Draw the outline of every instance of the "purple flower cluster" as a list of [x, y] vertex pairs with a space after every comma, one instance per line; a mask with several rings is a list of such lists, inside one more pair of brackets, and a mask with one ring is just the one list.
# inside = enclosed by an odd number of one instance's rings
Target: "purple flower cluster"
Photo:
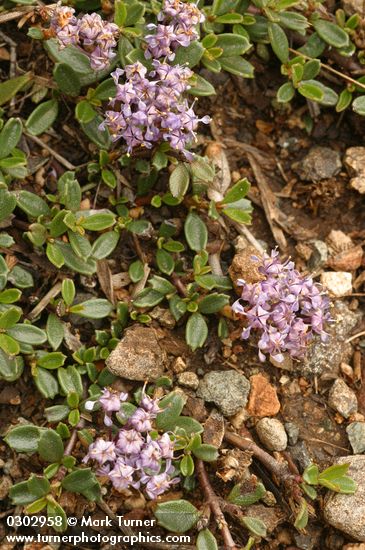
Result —
[[194, 3], [184, 2], [177, 0], [165, 0], [162, 11], [158, 14], [157, 18], [159, 22], [157, 25], [153, 24], [149, 24], [147, 28], [155, 32], [146, 36], [145, 39], [147, 46], [145, 53], [147, 59], [167, 58], [170, 62], [174, 59], [176, 49], [180, 46], [186, 47], [200, 36], [196, 27], [205, 20], [204, 16]]
[[[261, 264], [258, 270], [264, 277], [262, 281], [252, 284], [239, 279], [238, 283], [242, 288], [242, 297], [233, 304], [232, 309], [237, 313], [244, 315], [247, 319], [248, 325], [242, 334], [242, 339], [247, 339], [252, 329], [258, 330], [261, 334], [258, 344], [260, 361], [264, 361], [266, 353], [279, 362], [283, 361], [283, 352], [287, 352], [294, 358], [300, 359], [304, 357], [307, 346], [317, 333], [324, 342], [327, 336], [324, 330], [325, 323], [331, 320], [329, 309], [329, 299], [322, 293], [319, 285], [315, 283], [311, 277], [305, 277], [295, 270], [293, 261], [281, 263], [278, 251], [274, 250], [270, 255], [264, 254], [263, 258], [253, 257], [253, 259]], [[241, 300], [248, 303], [245, 306], [241, 304]]]
[[[152, 148], [154, 143], [168, 141], [173, 149], [184, 152], [185, 156], [190, 157], [189, 153], [185, 150], [187, 144], [196, 139], [195, 132], [200, 121], [208, 123], [209, 117], [198, 118], [193, 109], [181, 95], [188, 89], [188, 80], [193, 74], [188, 68], [179, 66], [171, 66], [158, 60], [153, 60], [153, 71], [148, 72], [146, 68], [139, 62], [126, 66], [125, 71], [117, 69], [112, 75], [117, 86], [116, 97], [108, 104], [113, 108], [105, 113], [106, 118], [101, 127], [108, 127], [114, 141], [122, 137], [127, 142], [127, 152], [130, 153], [136, 147]], [[126, 79], [123, 84], [119, 83], [119, 77], [124, 74]]]
[[[179, 482], [179, 478], [172, 477], [175, 469], [172, 464], [174, 445], [167, 432], [159, 436], [153, 429], [153, 421], [161, 410], [157, 401], [143, 393], [140, 405], [128, 419], [126, 423], [119, 431], [114, 440], [110, 441], [100, 438], [90, 445], [88, 453], [82, 461], [87, 462], [92, 459], [100, 465], [98, 473], [109, 478], [114, 488], [118, 491], [131, 488], [143, 490], [150, 499], [154, 499], [169, 489], [171, 485]], [[128, 394], [122, 393], [116, 393], [105, 388], [98, 402], [105, 413], [104, 421], [107, 426], [112, 426], [111, 414], [119, 411], [122, 403], [128, 398]], [[92, 410], [95, 402], [89, 401], [84, 405], [87, 410]]]
[[58, 41], [61, 48], [71, 45], [77, 46], [89, 57], [91, 67], [96, 70], [100, 70], [107, 67], [116, 54], [113, 50], [117, 46], [116, 37], [118, 30], [117, 25], [104, 21], [97, 13], [87, 14], [80, 18], [74, 17], [75, 9], [68, 7], [62, 7], [59, 2], [56, 7], [52, 12], [50, 23], [50, 27]]

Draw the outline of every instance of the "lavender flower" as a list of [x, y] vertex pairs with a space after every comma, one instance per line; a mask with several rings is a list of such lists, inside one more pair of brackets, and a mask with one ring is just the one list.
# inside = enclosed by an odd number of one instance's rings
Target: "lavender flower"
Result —
[[159, 23], [158, 25], [151, 24], [147, 26], [149, 30], [156, 31], [152, 34], [148, 34], [145, 38], [147, 45], [145, 56], [148, 59], [152, 58], [157, 59], [163, 57], [171, 61], [175, 58], [175, 51], [180, 46], [187, 47], [193, 41], [199, 38], [197, 26], [206, 19], [194, 3], [184, 2], [177, 0], [165, 0], [162, 11], [157, 16]]
[[84, 457], [83, 462], [87, 462], [90, 460], [94, 460], [103, 465], [107, 462], [116, 460], [116, 451], [115, 444], [110, 441], [106, 441], [101, 438], [99, 438], [89, 446], [88, 454]]
[[[265, 353], [269, 355], [279, 362], [283, 361], [283, 352], [287, 352], [294, 358], [303, 359], [308, 345], [317, 333], [324, 342], [328, 336], [324, 330], [325, 323], [331, 320], [329, 309], [329, 299], [322, 293], [318, 284], [314, 283], [311, 277], [304, 277], [296, 270], [293, 261], [281, 263], [278, 251], [274, 250], [270, 255], [264, 254], [261, 259], [253, 255], [253, 259], [261, 264], [258, 270], [265, 278], [261, 281], [252, 285], [242, 280], [237, 282], [242, 288], [242, 297], [233, 304], [232, 309], [237, 313], [246, 316], [248, 325], [242, 334], [242, 338], [246, 339], [250, 336], [251, 330], [258, 330], [261, 334], [258, 344], [260, 361], [265, 361]], [[241, 300], [247, 304], [242, 305]]]
[[[173, 477], [175, 470], [171, 463], [174, 451], [174, 443], [167, 433], [158, 436], [155, 431], [152, 438], [153, 421], [161, 410], [157, 400], [148, 396], [143, 388], [142, 397], [139, 406], [118, 433], [112, 442], [99, 438], [90, 445], [88, 454], [84, 457], [84, 463], [94, 459], [100, 465], [96, 473], [101, 476], [109, 478], [114, 488], [119, 491], [130, 488], [145, 490], [148, 497], [154, 499], [168, 489], [173, 484], [179, 482], [179, 478]], [[106, 425], [113, 425], [111, 414], [120, 410], [121, 402], [126, 400], [128, 394], [112, 392], [108, 389], [104, 389], [98, 401], [107, 415]], [[95, 402], [89, 402], [88, 410], [92, 410]]]
[[71, 44], [77, 47], [90, 58], [91, 69], [100, 70], [107, 67], [116, 54], [113, 50], [117, 46], [116, 38], [118, 31], [117, 25], [104, 21], [97, 13], [87, 14], [80, 18], [74, 16], [75, 10], [71, 8], [61, 6], [59, 2], [56, 7], [52, 12], [50, 23], [50, 27], [58, 41], [60, 48], [62, 49]]
[[[115, 98], [109, 103], [110, 109], [105, 114], [105, 119], [100, 128], [108, 127], [113, 141], [123, 138], [127, 145], [127, 152], [131, 153], [134, 148], [141, 147], [151, 149], [155, 143], [165, 141], [169, 142], [172, 148], [181, 152], [188, 158], [193, 157], [187, 150], [188, 145], [196, 140], [196, 132], [199, 122], [208, 123], [211, 119], [206, 116], [202, 118], [198, 117], [182, 94], [189, 88], [188, 80], [193, 74], [187, 67], [173, 66], [154, 59], [152, 71], [148, 72], [146, 68], [139, 62], [126, 66], [125, 71], [117, 69], [112, 75], [117, 86]], [[118, 79], [125, 73], [125, 81], [122, 85]]]

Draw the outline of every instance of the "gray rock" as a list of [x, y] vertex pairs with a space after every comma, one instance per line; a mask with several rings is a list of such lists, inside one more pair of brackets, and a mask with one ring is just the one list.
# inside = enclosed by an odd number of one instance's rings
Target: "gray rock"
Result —
[[346, 429], [348, 436], [349, 441], [353, 450], [353, 454], [360, 454], [365, 452], [365, 422], [353, 422], [348, 425]]
[[167, 361], [167, 355], [164, 349], [160, 345], [155, 332], [153, 328], [144, 327], [139, 325], [134, 325], [127, 330], [124, 337], [110, 355], [106, 361], [106, 365], [113, 374], [131, 380], [143, 381], [156, 379], [163, 375]]
[[301, 471], [302, 471], [313, 462], [310, 456], [306, 445], [304, 441], [300, 441], [289, 449], [291, 455], [293, 459], [298, 465]]
[[198, 388], [199, 384], [199, 379], [197, 375], [193, 372], [189, 371], [179, 373], [177, 378], [180, 385], [196, 390]]
[[328, 404], [335, 410], [341, 414], [344, 418], [348, 418], [353, 413], [357, 412], [358, 406], [356, 395], [352, 389], [348, 387], [344, 380], [342, 378], [338, 378], [333, 384], [329, 393]]
[[310, 257], [308, 262], [308, 266], [311, 270], [315, 270], [325, 265], [328, 259], [328, 248], [325, 242], [320, 240], [314, 240], [310, 242], [310, 244], [312, 249], [312, 253]]
[[341, 169], [342, 166], [340, 154], [332, 148], [326, 147], [317, 147], [317, 146], [310, 149], [308, 153], [296, 168], [297, 172], [302, 180], [307, 181], [318, 181], [330, 178], [337, 174]]
[[350, 467], [347, 474], [357, 483], [357, 490], [353, 495], [334, 493], [330, 493], [327, 497], [324, 506], [324, 515], [325, 519], [329, 524], [343, 532], [357, 541], [365, 541], [365, 455], [355, 455], [338, 458], [334, 464], [340, 464], [349, 463]]
[[227, 370], [229, 371], [210, 372], [204, 376], [199, 385], [197, 395], [208, 402], [213, 402], [221, 411], [226, 416], [231, 416], [237, 413], [240, 409], [246, 405], [250, 388], [250, 384], [247, 378], [234, 370]]
[[294, 446], [297, 442], [299, 437], [299, 428], [294, 423], [290, 422], [286, 422], [285, 424], [285, 428], [288, 436], [289, 444]]
[[352, 354], [352, 349], [351, 344], [345, 342], [349, 335], [360, 320], [362, 316], [360, 312], [351, 311], [347, 306], [345, 302], [337, 300], [334, 305], [331, 311], [331, 315], [334, 320], [327, 329], [330, 336], [326, 343], [322, 342], [319, 338], [315, 338], [312, 344], [309, 348], [305, 360], [297, 365], [297, 369], [303, 376], [319, 375], [326, 371], [330, 371], [335, 374], [339, 372], [341, 362], [348, 363]]
[[274, 451], [281, 451], [285, 450], [287, 446], [288, 438], [285, 429], [283, 425], [278, 419], [274, 418], [262, 418], [256, 425], [256, 431], [261, 442], [265, 445], [267, 449]]

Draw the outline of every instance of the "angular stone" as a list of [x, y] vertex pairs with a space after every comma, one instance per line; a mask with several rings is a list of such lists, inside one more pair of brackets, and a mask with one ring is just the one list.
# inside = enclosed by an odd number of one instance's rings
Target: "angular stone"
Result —
[[365, 422], [354, 422], [349, 424], [346, 428], [346, 433], [347, 431], [349, 441], [353, 450], [353, 454], [360, 454], [365, 452]]
[[286, 449], [288, 440], [287, 435], [285, 429], [283, 425], [278, 419], [272, 418], [262, 418], [256, 425], [256, 431], [260, 440], [265, 446], [268, 449], [274, 451], [282, 451]]
[[241, 279], [248, 283], [254, 283], [263, 280], [263, 275], [259, 273], [258, 269], [261, 263], [252, 259], [252, 256], [257, 256], [257, 250], [252, 246], [250, 245], [235, 255], [229, 268], [229, 275], [234, 285], [237, 294], [241, 295], [241, 287], [237, 286], [237, 281]]
[[335, 322], [329, 324], [327, 331], [330, 335], [328, 341], [322, 342], [317, 336], [309, 347], [304, 362], [299, 363], [296, 369], [298, 373], [305, 376], [312, 375], [319, 375], [325, 371], [329, 371], [335, 374], [339, 373], [340, 364], [349, 362], [352, 355], [352, 347], [350, 343], [346, 343], [346, 340], [362, 317], [361, 311], [354, 311], [350, 310], [344, 301], [337, 300], [331, 310], [331, 316]]
[[299, 163], [296, 169], [301, 179], [307, 181], [318, 181], [330, 178], [336, 175], [340, 171], [342, 166], [340, 154], [334, 149], [327, 147], [320, 147], [316, 146], [311, 148], [300, 164]]
[[[352, 147], [347, 150], [345, 155], [344, 162], [349, 172], [350, 176], [353, 176], [350, 182], [351, 187], [357, 191], [361, 194], [365, 194], [365, 147], [358, 146], [360, 147]], [[362, 4], [362, 0], [353, 0], [349, 0], [354, 3], [358, 1], [359, 4]]]
[[213, 445], [219, 448], [223, 441], [225, 429], [224, 418], [221, 413], [217, 409], [213, 409], [210, 414], [208, 418], [204, 424], [203, 441], [204, 443]]
[[324, 515], [325, 519], [329, 524], [343, 532], [357, 541], [364, 542], [365, 536], [365, 455], [355, 455], [342, 457], [335, 460], [335, 464], [340, 464], [349, 463], [350, 466], [347, 474], [357, 483], [357, 490], [353, 495], [349, 494], [329, 493], [324, 504]]
[[185, 372], [179, 373], [177, 378], [179, 384], [186, 387], [194, 390], [198, 388], [199, 384], [199, 379], [195, 372], [187, 371]]
[[274, 416], [280, 411], [280, 403], [278, 399], [275, 387], [270, 384], [266, 377], [261, 374], [250, 376], [251, 390], [249, 396], [249, 400], [247, 408], [248, 411], [251, 416], [264, 417]]
[[127, 330], [124, 337], [110, 355], [106, 361], [107, 368], [115, 375], [131, 380], [143, 381], [156, 379], [163, 375], [167, 362], [167, 356], [165, 351], [160, 344], [154, 329], [138, 325], [134, 325]]
[[352, 293], [352, 273], [340, 271], [332, 272], [328, 272], [323, 272], [321, 275], [321, 282], [323, 286], [327, 289], [330, 294], [337, 298], [345, 296]]
[[213, 371], [206, 374], [200, 382], [197, 395], [208, 402], [213, 402], [221, 411], [226, 416], [231, 416], [237, 413], [240, 409], [246, 405], [250, 388], [250, 384], [246, 377], [234, 370], [226, 371]]
[[342, 378], [338, 378], [333, 384], [329, 393], [328, 403], [332, 408], [338, 412], [345, 418], [349, 418], [350, 415], [357, 412], [358, 406], [356, 395], [352, 389], [348, 387], [344, 380]]

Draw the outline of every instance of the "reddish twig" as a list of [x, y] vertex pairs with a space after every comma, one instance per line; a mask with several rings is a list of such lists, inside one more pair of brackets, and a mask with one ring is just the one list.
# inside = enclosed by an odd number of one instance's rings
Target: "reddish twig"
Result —
[[198, 478], [203, 491], [208, 503], [215, 518], [222, 535], [224, 542], [225, 550], [237, 550], [237, 546], [235, 544], [220, 506], [219, 500], [211, 485], [202, 460], [198, 459], [196, 463], [196, 469]]

